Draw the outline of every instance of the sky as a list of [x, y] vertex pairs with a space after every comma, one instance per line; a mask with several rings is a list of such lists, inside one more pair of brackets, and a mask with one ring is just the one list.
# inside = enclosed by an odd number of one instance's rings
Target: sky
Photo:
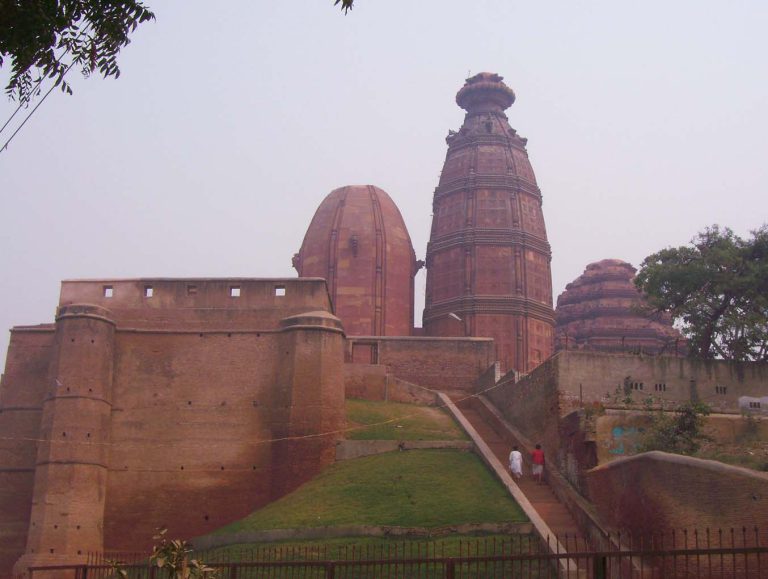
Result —
[[[120, 79], [83, 78], [74, 68], [68, 76], [75, 95], [53, 92], [0, 156], [0, 359], [3, 366], [9, 327], [53, 322], [62, 279], [154, 277], [292, 277], [291, 257], [299, 248], [314, 211], [329, 191], [348, 184], [374, 184], [386, 190], [401, 210], [419, 260], [424, 258], [431, 222], [431, 202], [445, 156], [447, 132], [461, 127], [464, 112], [454, 103], [455, 95], [470, 74], [496, 71], [516, 93], [517, 101], [507, 112], [511, 126], [528, 139], [528, 151], [544, 200], [543, 210], [552, 251], [552, 272], [555, 297], [593, 261], [617, 257], [638, 266], [644, 257], [665, 247], [684, 245], [701, 229], [716, 222], [744, 236], [768, 221], [768, 3], [763, 0], [689, 0], [632, 2], [611, 0], [360, 0], [346, 17], [328, 0], [201, 2], [147, 0], [158, 20], [141, 26], [119, 58]], [[18, 106], [0, 94], [0, 126]], [[423, 306], [424, 272], [417, 280], [417, 326]], [[0, 72], [3, 87], [8, 81], [8, 63]], [[0, 147], [10, 134], [0, 133]]]

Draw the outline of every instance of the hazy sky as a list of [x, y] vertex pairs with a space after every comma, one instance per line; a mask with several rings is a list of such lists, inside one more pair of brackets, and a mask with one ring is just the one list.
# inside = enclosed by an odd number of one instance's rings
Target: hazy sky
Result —
[[[10, 326], [53, 321], [60, 280], [69, 278], [226, 276], [275, 277], [296, 275], [290, 264], [317, 205], [334, 188], [349, 184], [375, 184], [387, 191], [401, 209], [418, 257], [424, 257], [431, 219], [431, 202], [446, 151], [445, 136], [464, 119], [453, 98], [470, 72], [497, 71], [517, 94], [518, 101], [507, 111], [512, 127], [529, 139], [528, 151], [544, 197], [544, 213], [551, 245], [555, 297], [591, 262], [612, 256], [638, 264], [647, 255], [665, 246], [686, 244], [704, 226], [718, 222], [744, 235], [767, 221], [768, 145], [768, 3], [763, 0], [585, 1], [571, 0], [363, 0], [345, 17], [327, 0], [201, 2], [147, 0], [158, 21], [141, 26], [120, 58], [122, 74], [118, 80], [84, 79], [72, 70], [73, 97], [54, 92], [0, 157], [0, 364], [4, 358]], [[0, 126], [17, 105], [0, 97]], [[417, 296], [417, 325], [424, 300]], [[7, 84], [7, 70], [0, 70], [0, 82]]]

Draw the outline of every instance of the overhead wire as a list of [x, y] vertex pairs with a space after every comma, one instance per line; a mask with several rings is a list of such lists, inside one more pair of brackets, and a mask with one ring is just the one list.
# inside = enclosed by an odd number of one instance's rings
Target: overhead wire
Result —
[[[239, 444], [259, 445], [278, 442], [298, 441], [325, 437], [394, 423], [419, 415], [418, 411], [381, 421], [311, 434], [252, 440], [238, 440]], [[138, 442], [149, 442], [142, 440], [125, 440], [117, 442], [105, 441], [49, 439], [26, 437], [6, 437], [0, 436], [0, 440], [61, 444], [74, 444], [96, 446], [116, 446]], [[198, 447], [205, 445], [207, 441], [191, 440], [171, 440], [161, 441], [154, 439], [150, 441], [153, 446], [162, 445], [177, 445], [187, 442]], [[479, 396], [491, 390], [500, 387], [501, 382], [480, 391], [458, 399], [453, 403], [460, 403]], [[208, 444], [220, 445], [222, 440], [209, 440]], [[445, 408], [447, 404], [441, 403], [432, 407], [439, 408]], [[169, 472], [175, 472], [179, 469], [169, 469]], [[424, 388], [429, 391], [438, 392], [432, 389]], [[221, 469], [211, 469], [219, 471]]]
[[[46, 77], [41, 76], [30, 93], [30, 96], [25, 99], [21, 99], [17, 107], [0, 129], [0, 135], [5, 130], [21, 109], [29, 104], [36, 94], [39, 94], [39, 88]], [[51, 92], [59, 83], [54, 81], [54, 85], [50, 88], [42, 99], [27, 116], [22, 123], [0, 149], [0, 152], [5, 151], [12, 140]], [[71, 45], [54, 61], [58, 65], [62, 60], [71, 50]], [[62, 80], [76, 62], [74, 59], [65, 70], [61, 77]], [[78, 35], [75, 39], [75, 43], [90, 27], [89, 23]]]

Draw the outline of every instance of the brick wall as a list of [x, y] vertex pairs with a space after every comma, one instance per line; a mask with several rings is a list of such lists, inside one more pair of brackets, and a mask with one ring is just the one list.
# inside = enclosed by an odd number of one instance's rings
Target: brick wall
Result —
[[[175, 536], [192, 537], [241, 517], [304, 482], [334, 461], [335, 443], [346, 424], [344, 405], [344, 334], [338, 319], [332, 315], [324, 280], [135, 280], [64, 282], [56, 325], [14, 329], [0, 395], [0, 432], [15, 440], [0, 441], [0, 538], [0, 576], [7, 573], [26, 545], [35, 545], [35, 553], [25, 553], [23, 563], [57, 563], [86, 555], [80, 540], [97, 527], [99, 535], [85, 542], [116, 550], [147, 548], [156, 527], [166, 525]], [[54, 469], [47, 455], [73, 456], [64, 463]], [[97, 325], [112, 328], [110, 336], [98, 334]], [[92, 293], [97, 304], [82, 304]], [[104, 417], [91, 409], [107, 409]], [[227, 293], [239, 287], [239, 297]], [[71, 502], [73, 509], [56, 507]], [[54, 526], [58, 516], [68, 519]], [[117, 314], [103, 306], [115, 305]], [[29, 515], [33, 495], [36, 506]], [[65, 444], [51, 444], [55, 437]]]
[[438, 338], [416, 337], [360, 337], [354, 336], [347, 339], [347, 360], [357, 360], [354, 356], [355, 349], [359, 347], [373, 347], [373, 352], [371, 362], [387, 366], [391, 374], [403, 380], [433, 389], [472, 392], [477, 388], [479, 379], [494, 362], [493, 340], [483, 338]]
[[486, 395], [503, 415], [512, 424], [534, 443], [541, 443], [550, 460], [556, 455], [560, 446], [559, 437], [560, 400], [557, 388], [558, 357], [553, 357], [537, 368], [530, 374], [515, 382], [515, 372], [510, 372], [499, 381], [497, 388], [487, 391]]
[[35, 439], [39, 437], [40, 421], [51, 347], [53, 343], [54, 331], [52, 326], [13, 329], [11, 335], [5, 371], [0, 388], [0, 576], [10, 571], [13, 564], [24, 553], [30, 516], [37, 447]]
[[638, 404], [648, 398], [673, 404], [694, 399], [710, 405], [715, 411], [740, 413], [743, 409], [768, 415], [768, 403], [760, 404], [760, 408], [749, 408], [749, 401], [768, 397], [768, 363], [734, 363], [716, 360], [706, 361], [685, 358], [593, 353], [568, 351], [557, 354], [560, 361], [559, 387], [563, 394], [563, 412], [579, 407], [581, 402], [597, 401], [605, 404], [620, 403], [627, 394]]
[[719, 529], [764, 527], [768, 516], [768, 474], [753, 471], [712, 461], [658, 452], [652, 452], [617, 460], [594, 469], [587, 474], [589, 494], [603, 520], [616, 529], [628, 529], [635, 533], [646, 533], [675, 528]]
[[317, 278], [256, 279], [250, 278], [192, 278], [186, 279], [145, 278], [139, 279], [67, 280], [61, 284], [60, 306], [87, 302], [108, 309], [120, 328], [188, 330], [202, 329], [207, 330], [269, 329], [277, 327], [281, 319], [299, 313], [311, 311], [333, 311], [325, 281]]

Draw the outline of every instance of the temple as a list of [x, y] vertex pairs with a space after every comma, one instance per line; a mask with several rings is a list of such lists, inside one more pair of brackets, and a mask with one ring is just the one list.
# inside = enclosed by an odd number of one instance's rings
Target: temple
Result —
[[551, 255], [542, 210], [542, 198], [525, 147], [527, 141], [512, 129], [504, 112], [515, 100], [515, 95], [498, 74], [481, 73], [470, 78], [456, 96], [456, 103], [467, 111], [463, 125], [458, 132], [451, 131], [447, 137], [448, 149], [439, 184], [434, 193], [432, 229], [426, 255], [427, 285], [423, 323], [425, 334], [433, 336], [485, 336], [494, 338], [497, 358], [505, 370], [530, 371], [553, 353], [554, 312], [552, 308]]
[[293, 264], [300, 277], [318, 277], [326, 279], [336, 315], [341, 319], [347, 333], [354, 335], [385, 335], [406, 336], [411, 334], [414, 321], [414, 277], [421, 263], [416, 260], [410, 237], [399, 210], [387, 193], [378, 187], [368, 185], [342, 187], [331, 192], [320, 204], [310, 224], [299, 252], [293, 256]]
[[567, 285], [565, 291], [558, 297], [556, 312], [557, 321], [556, 334], [556, 350], [579, 350], [609, 352], [631, 352], [651, 354], [682, 355], [686, 354], [686, 342], [673, 326], [670, 317], [654, 313], [633, 282], [636, 269], [628, 263], [617, 259], [606, 259], [588, 265], [582, 275]]

